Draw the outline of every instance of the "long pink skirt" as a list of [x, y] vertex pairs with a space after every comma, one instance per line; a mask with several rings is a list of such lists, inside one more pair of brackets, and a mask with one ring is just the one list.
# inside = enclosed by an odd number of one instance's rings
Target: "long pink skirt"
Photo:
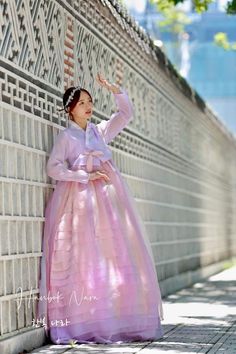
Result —
[[53, 343], [60, 344], [68, 344], [72, 339], [80, 343], [105, 343], [143, 341], [157, 339], [163, 336], [163, 332], [160, 321], [164, 318], [160, 290], [150, 246], [132, 195], [127, 185], [113, 161], [103, 163], [100, 169], [105, 170], [110, 179], [108, 183], [103, 179], [91, 181], [86, 184], [75, 182], [57, 181], [55, 189], [50, 197], [46, 207], [43, 243], [43, 254], [41, 262], [40, 293], [37, 309], [37, 318], [44, 326]]

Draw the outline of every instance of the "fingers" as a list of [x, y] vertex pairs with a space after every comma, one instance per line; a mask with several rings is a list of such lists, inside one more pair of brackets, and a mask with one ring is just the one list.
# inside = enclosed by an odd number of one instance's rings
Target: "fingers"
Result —
[[99, 175], [104, 178], [104, 179], [108, 181], [109, 179], [109, 178], [106, 174], [102, 173]]
[[108, 182], [110, 181], [110, 178], [106, 175], [104, 175], [104, 179]]
[[102, 81], [105, 80], [105, 77], [103, 76], [99, 73], [98, 74], [99, 81], [100, 80]]
[[102, 82], [106, 79], [105, 78], [101, 76], [102, 75], [98, 73], [96, 78], [99, 83], [104, 83]]
[[97, 178], [96, 173], [92, 172], [90, 173], [89, 174], [89, 180], [93, 180]]
[[107, 176], [106, 171], [102, 170], [104, 171], [98, 171], [91, 173], [90, 174], [90, 180], [94, 180], [98, 179], [103, 178], [108, 182], [110, 181], [110, 179], [108, 175]]
[[98, 83], [102, 86], [109, 88], [111, 84], [100, 74], [98, 72], [96, 79]]
[[102, 172], [98, 171], [97, 173], [103, 178], [107, 181], [110, 181], [109, 175], [108, 177], [104, 172]]

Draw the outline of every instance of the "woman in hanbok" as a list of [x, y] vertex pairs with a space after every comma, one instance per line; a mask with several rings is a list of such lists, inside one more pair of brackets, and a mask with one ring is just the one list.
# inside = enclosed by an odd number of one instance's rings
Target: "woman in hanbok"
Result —
[[48, 201], [45, 212], [45, 220], [43, 240], [43, 253], [41, 261], [40, 288], [40, 295], [37, 308], [37, 321], [43, 323], [47, 334], [54, 344], [69, 344], [72, 340], [78, 343], [111, 343], [153, 340], [164, 336], [160, 320], [163, 320], [162, 300], [152, 252], [146, 231], [137, 210], [134, 199], [127, 184], [112, 159], [112, 152], [108, 145], [131, 121], [133, 114], [133, 107], [125, 89], [116, 84], [111, 84], [99, 74], [96, 79], [99, 84], [113, 93], [118, 110], [112, 114], [109, 120], [102, 120], [97, 125], [91, 122], [93, 103], [90, 93], [82, 87], [69, 87], [63, 97], [63, 108], [69, 115], [68, 127], [62, 130], [57, 136], [46, 166], [47, 175], [56, 180], [56, 186]]

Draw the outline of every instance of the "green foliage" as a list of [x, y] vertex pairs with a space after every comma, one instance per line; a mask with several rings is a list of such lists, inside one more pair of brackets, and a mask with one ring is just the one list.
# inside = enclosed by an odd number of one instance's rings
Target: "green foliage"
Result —
[[78, 341], [73, 339], [70, 339], [69, 342], [70, 347], [73, 348], [77, 346]]
[[[150, 0], [150, 3], [155, 4], [157, 5], [159, 10], [161, 11], [167, 8], [171, 5], [174, 6], [175, 6], [184, 2], [184, 0]], [[201, 13], [207, 11], [209, 4], [215, 1], [216, 0], [193, 0], [193, 4], [194, 8], [197, 13]], [[232, 0], [227, 2], [226, 13], [231, 14], [236, 14], [236, 0]]]
[[209, 4], [210, 4], [215, 1], [213, 0], [194, 0], [193, 2], [194, 8], [197, 13], [201, 13], [207, 11], [208, 9]]
[[220, 33], [215, 34], [214, 39], [214, 43], [219, 46], [226, 50], [236, 50], [236, 42], [235, 42], [231, 44], [229, 42], [227, 34], [222, 32], [218, 32]]
[[191, 21], [187, 15], [182, 11], [177, 9], [175, 6], [174, 2], [172, 2], [168, 0], [150, 0], [151, 2], [152, 3], [156, 5], [159, 12], [163, 15], [164, 19], [163, 20], [158, 22], [158, 24], [163, 31], [168, 31], [177, 34], [183, 33], [185, 25], [186, 25], [192, 22]]
[[[158, 22], [159, 27], [163, 31], [168, 31], [174, 34], [180, 34], [184, 32], [184, 27], [191, 22], [189, 18], [183, 11], [179, 10], [177, 5], [183, 3], [185, 0], [149, 0], [151, 4], [156, 5], [158, 11], [164, 16], [164, 20]], [[220, 47], [226, 50], [236, 50], [236, 42], [230, 44], [226, 33], [220, 32], [215, 34], [214, 39], [214, 43]], [[193, 0], [194, 9], [197, 13], [201, 13], [207, 11], [209, 4], [216, 0]], [[236, 14], [236, 0], [228, 1], [226, 8], [226, 13], [231, 14]]]
[[233, 258], [229, 259], [230, 260], [224, 262], [223, 264], [223, 268], [224, 270], [229, 269], [236, 266], [236, 259], [234, 258]]
[[236, 0], [231, 0], [233, 1], [228, 1], [227, 3], [226, 12], [229, 14], [236, 14]]
[[182, 11], [175, 10], [175, 8], [172, 8], [169, 10], [162, 11], [165, 19], [161, 21], [159, 21], [159, 26], [166, 31], [168, 31], [176, 34], [183, 33], [185, 25], [186, 25], [192, 22], [191, 21]]

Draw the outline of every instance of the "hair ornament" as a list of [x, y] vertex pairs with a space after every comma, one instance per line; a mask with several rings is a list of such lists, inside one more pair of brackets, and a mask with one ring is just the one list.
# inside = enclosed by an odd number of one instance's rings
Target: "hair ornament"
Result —
[[74, 88], [71, 92], [64, 106], [64, 108], [57, 110], [59, 111], [63, 111], [64, 109], [66, 113], [67, 112], [69, 111], [67, 110], [69, 105], [72, 101], [74, 97], [75, 93], [76, 92], [81, 89], [81, 86], [78, 86]]

